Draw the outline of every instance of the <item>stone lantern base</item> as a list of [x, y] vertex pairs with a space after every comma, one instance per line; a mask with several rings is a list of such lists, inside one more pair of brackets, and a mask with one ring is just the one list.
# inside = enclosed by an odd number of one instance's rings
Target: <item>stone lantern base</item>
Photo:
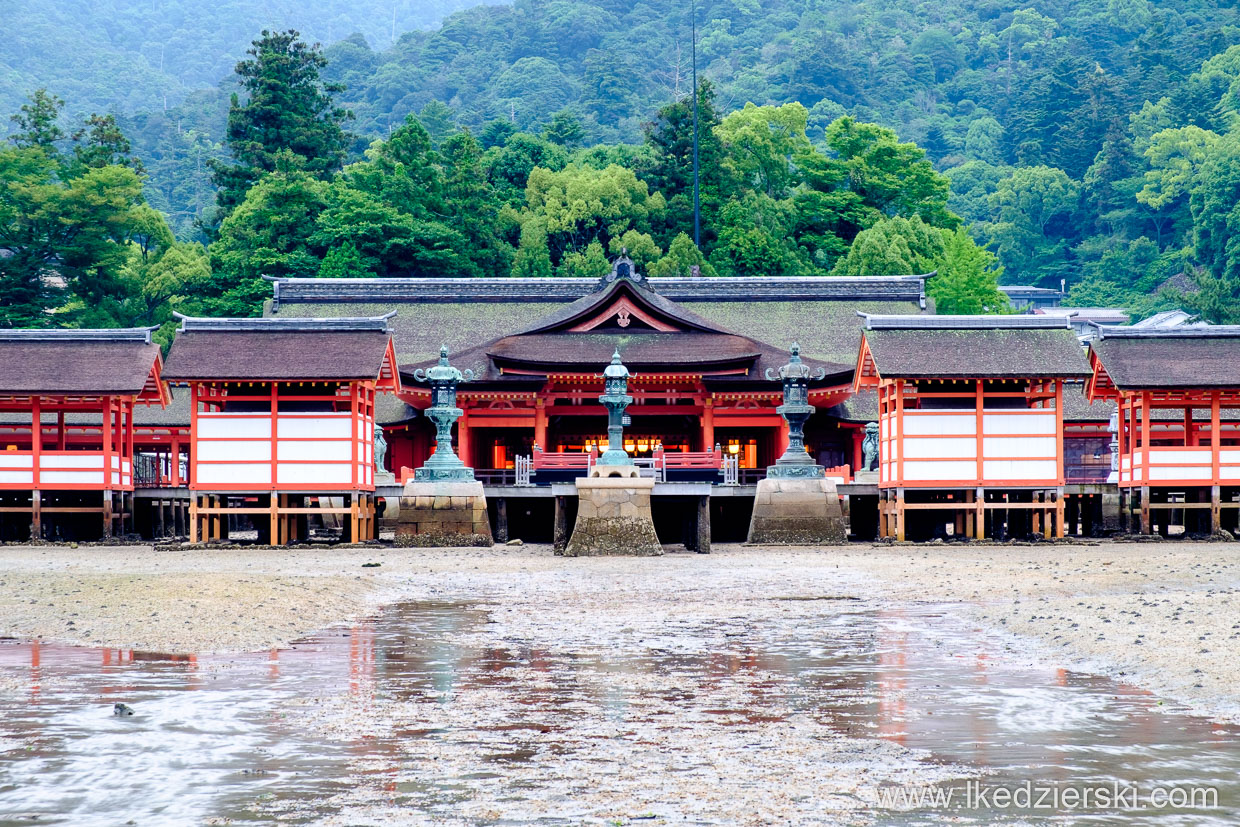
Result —
[[465, 546], [489, 546], [493, 543], [482, 482], [475, 481], [425, 482], [409, 481], [405, 486], [401, 496], [395, 531], [397, 545], [408, 545], [444, 547]]
[[748, 544], [811, 545], [839, 545], [847, 542], [847, 528], [834, 481], [824, 478], [768, 478], [758, 481], [748, 538]]
[[634, 466], [596, 466], [588, 477], [575, 480], [578, 496], [578, 512], [573, 532], [563, 554], [570, 557], [615, 555], [634, 556], [657, 556], [663, 553], [653, 523], [650, 499], [655, 480], [638, 476]]

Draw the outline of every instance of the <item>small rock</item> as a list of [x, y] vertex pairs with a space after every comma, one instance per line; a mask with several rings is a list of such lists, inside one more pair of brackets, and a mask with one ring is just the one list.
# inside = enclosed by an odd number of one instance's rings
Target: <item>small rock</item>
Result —
[[133, 716], [134, 714], [134, 709], [123, 703], [115, 703], [113, 710], [113, 715], [118, 717]]
[[378, 562], [369, 562], [361, 564], [363, 568], [369, 568], [380, 567], [382, 564]]
[[512, 546], [524, 546], [523, 540], [517, 538], [508, 541], [505, 545]]

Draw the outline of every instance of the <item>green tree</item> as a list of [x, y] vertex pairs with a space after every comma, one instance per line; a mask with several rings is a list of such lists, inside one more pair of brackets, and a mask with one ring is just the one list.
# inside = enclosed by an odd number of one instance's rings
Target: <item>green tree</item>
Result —
[[133, 170], [115, 165], [89, 169], [72, 178], [62, 178], [60, 162], [41, 147], [0, 150], [0, 324], [11, 326], [41, 326], [71, 324], [87, 309], [116, 300], [126, 293], [123, 272], [128, 261], [131, 238], [151, 231], [155, 219], [166, 236], [168, 232], [161, 218], [142, 203], [141, 182]]
[[1215, 323], [1240, 323], [1240, 139], [1234, 134], [1227, 134], [1214, 143], [1211, 153], [1202, 163], [1194, 182], [1190, 198], [1195, 256], [1203, 268], [1198, 277], [1198, 292], [1190, 298], [1191, 304], [1208, 320]]
[[946, 248], [943, 233], [915, 216], [907, 219], [898, 216], [883, 220], [858, 234], [850, 247], [847, 255], [836, 264], [831, 273], [836, 276], [903, 275], [929, 273], [943, 259]]
[[1061, 170], [1043, 166], [1016, 169], [1000, 182], [990, 201], [997, 220], [983, 229], [994, 245], [1008, 273], [1019, 273], [1022, 283], [1057, 285], [1062, 276], [1069, 235], [1074, 231], [1071, 222], [1080, 194], [1080, 185]]
[[519, 246], [513, 258], [511, 273], [513, 277], [543, 278], [552, 276], [552, 265], [547, 243], [547, 233], [542, 221], [535, 218], [529, 218], [521, 226]]
[[631, 170], [613, 165], [599, 171], [576, 164], [571, 164], [558, 172], [537, 167], [530, 173], [526, 191], [528, 213], [544, 222], [553, 262], [568, 253], [581, 251], [593, 241], [599, 241], [605, 250], [610, 241], [630, 230], [645, 232], [662, 219], [666, 205], [660, 193], [650, 193], [646, 184], [638, 179]]
[[318, 228], [318, 219], [327, 204], [326, 185], [294, 163], [266, 176], [249, 191], [244, 199], [220, 226], [219, 237], [209, 247], [213, 273], [200, 298], [205, 313], [234, 317], [257, 315], [271, 290], [261, 277], [313, 277], [319, 273], [321, 259], [310, 247], [310, 240]]
[[743, 109], [729, 113], [714, 130], [724, 148], [724, 162], [734, 178], [771, 197], [782, 198], [797, 178], [793, 159], [811, 149], [806, 134], [808, 111], [799, 103], [760, 107], [748, 102]]
[[322, 82], [320, 72], [327, 64], [319, 46], [305, 43], [297, 31], [271, 32], [265, 30], [248, 51], [249, 58], [238, 63], [234, 69], [246, 98], [233, 94], [227, 122], [227, 140], [235, 165], [213, 164], [214, 179], [218, 188], [218, 219], [223, 220], [244, 198], [247, 190], [265, 174], [275, 171], [278, 161], [304, 171], [317, 178], [328, 179], [340, 168], [351, 138], [341, 126], [352, 117], [347, 110], [336, 105], [331, 96], [344, 91], [341, 85]]
[[692, 275], [694, 266], [699, 268], [700, 275], [708, 277], [718, 276], [716, 272], [686, 233], [679, 233], [673, 240], [668, 249], [667, 254], [649, 266], [649, 275], [659, 277], [688, 277]]
[[961, 227], [952, 232], [944, 231], [944, 250], [936, 265], [937, 275], [927, 282], [927, 294], [934, 299], [936, 312], [942, 314], [986, 314], [1006, 312], [1010, 309], [1007, 296], [997, 288], [1002, 269], [993, 253], [978, 246], [965, 228]]
[[603, 245], [597, 240], [593, 240], [581, 251], [571, 251], [564, 256], [557, 270], [557, 275], [563, 277], [572, 277], [598, 279], [607, 274], [611, 268], [611, 264], [604, 250]]
[[585, 136], [580, 119], [572, 110], [562, 110], [552, 115], [551, 120], [544, 131], [544, 137], [550, 142], [571, 150], [581, 145]]
[[39, 148], [54, 156], [57, 151], [57, 144], [64, 140], [66, 136], [59, 124], [61, 112], [64, 106], [64, 101], [58, 97], [49, 93], [45, 88], [39, 88], [30, 96], [29, 101], [21, 106], [19, 112], [12, 115], [10, 119], [17, 129], [9, 137], [10, 141], [20, 148]]

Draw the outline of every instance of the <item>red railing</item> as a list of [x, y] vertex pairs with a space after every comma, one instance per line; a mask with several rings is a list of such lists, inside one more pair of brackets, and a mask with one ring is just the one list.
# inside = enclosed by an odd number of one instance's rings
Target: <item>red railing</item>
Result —
[[712, 451], [692, 452], [665, 452], [661, 446], [654, 451], [655, 465], [656, 469], [662, 470], [673, 469], [701, 469], [718, 470], [722, 468], [723, 452], [718, 445]]
[[535, 445], [533, 452], [532, 463], [533, 470], [567, 470], [588, 469], [597, 462], [598, 456], [597, 448], [593, 448], [588, 452], [547, 452]]

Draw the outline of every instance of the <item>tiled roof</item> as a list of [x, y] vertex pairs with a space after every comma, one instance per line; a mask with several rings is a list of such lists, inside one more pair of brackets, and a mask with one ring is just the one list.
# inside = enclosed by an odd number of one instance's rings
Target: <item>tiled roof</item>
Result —
[[1113, 383], [1120, 389], [1158, 389], [1237, 388], [1240, 384], [1240, 326], [1209, 326], [1203, 327], [1145, 328], [1098, 328], [1100, 334], [1092, 343], [1092, 348]]
[[149, 328], [111, 330], [0, 330], [0, 393], [29, 394], [138, 395], [143, 389], [160, 356], [159, 346], [151, 343]]
[[180, 381], [220, 379], [235, 380], [337, 380], [374, 379], [380, 374], [390, 337], [387, 317], [244, 319], [208, 319], [184, 318], [169, 355], [165, 374], [169, 380]]

